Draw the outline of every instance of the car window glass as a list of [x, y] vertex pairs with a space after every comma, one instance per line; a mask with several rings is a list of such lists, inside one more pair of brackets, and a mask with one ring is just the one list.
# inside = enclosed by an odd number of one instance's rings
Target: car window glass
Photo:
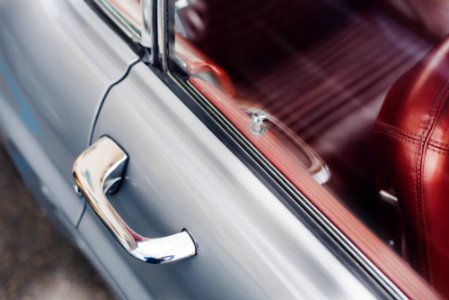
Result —
[[396, 213], [388, 222], [376, 213], [386, 198], [397, 200], [393, 191], [379, 191], [372, 141], [372, 129], [389, 87], [406, 71], [419, 61], [433, 45], [379, 9], [349, 1], [301, 0], [262, 1], [258, 0], [239, 1], [225, 0], [176, 0], [175, 5], [175, 30], [171, 58], [188, 78], [187, 82], [209, 100], [260, 151], [290, 179], [304, 174], [304, 170], [319, 184], [333, 195], [397, 252], [403, 254], [400, 238], [383, 233], [386, 226], [395, 226]]

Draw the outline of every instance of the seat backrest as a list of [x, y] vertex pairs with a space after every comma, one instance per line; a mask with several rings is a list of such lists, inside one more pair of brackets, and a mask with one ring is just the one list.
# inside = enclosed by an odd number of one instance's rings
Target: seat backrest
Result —
[[379, 188], [396, 196], [402, 213], [405, 233], [405, 255], [409, 262], [441, 292], [447, 297], [449, 296], [449, 37], [432, 51], [428, 56], [396, 82], [388, 94], [374, 127], [374, 151], [377, 160], [379, 184]]

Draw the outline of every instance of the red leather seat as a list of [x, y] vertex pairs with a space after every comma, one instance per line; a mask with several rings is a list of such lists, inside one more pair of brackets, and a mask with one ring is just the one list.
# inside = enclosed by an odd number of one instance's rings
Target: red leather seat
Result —
[[424, 59], [397, 81], [389, 92], [374, 127], [374, 144], [378, 170], [379, 186], [384, 194], [388, 193], [397, 198], [402, 218], [396, 220], [403, 229], [404, 246], [402, 250], [403, 254], [414, 267], [442, 294], [449, 298], [449, 99], [449, 38], [447, 38]]

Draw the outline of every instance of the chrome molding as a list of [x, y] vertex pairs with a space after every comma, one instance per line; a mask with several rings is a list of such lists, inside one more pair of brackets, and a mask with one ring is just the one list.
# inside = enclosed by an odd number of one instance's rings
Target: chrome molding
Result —
[[111, 5], [109, 0], [91, 0], [120, 28], [134, 43], [141, 43], [141, 31], [116, 9]]
[[156, 238], [143, 237], [132, 230], [120, 216], [107, 199], [106, 193], [114, 193], [119, 189], [122, 178], [124, 176], [128, 160], [128, 156], [117, 144], [107, 137], [103, 137], [83, 152], [76, 160], [73, 167], [73, 174], [76, 184], [75, 190], [79, 190], [86, 199], [94, 211], [120, 244], [129, 254], [142, 261], [154, 264], [161, 264], [170, 263], [197, 255], [196, 244], [191, 236], [186, 230], [166, 237]]
[[151, 20], [152, 22], [153, 13], [153, 9], [152, 0], [141, 0], [142, 20], [141, 37], [140, 44], [144, 47], [149, 48], [153, 48], [154, 46], [154, 35]]
[[140, 2], [142, 15], [141, 16], [141, 28], [129, 20], [109, 2], [111, 0], [92, 0], [100, 10], [108, 16], [114, 24], [116, 24], [125, 35], [136, 44], [138, 44], [147, 50], [144, 53], [144, 60], [152, 64], [155, 64], [155, 51], [152, 50], [157, 48], [157, 31], [155, 27], [156, 22], [153, 21], [156, 19], [156, 0], [141, 0]]
[[156, 16], [157, 20], [157, 40], [159, 55], [158, 53], [163, 73], [168, 71], [168, 65], [169, 49], [174, 49], [167, 46], [169, 42], [168, 35], [169, 30], [167, 25], [168, 19], [168, 5], [167, 0], [157, 0], [157, 12]]

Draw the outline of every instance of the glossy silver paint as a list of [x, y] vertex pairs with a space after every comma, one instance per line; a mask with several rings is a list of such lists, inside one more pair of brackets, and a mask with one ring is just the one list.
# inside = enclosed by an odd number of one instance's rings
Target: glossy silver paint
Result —
[[126, 166], [128, 162], [128, 155], [113, 141], [107, 137], [103, 137], [83, 152], [74, 163], [73, 174], [77, 186], [92, 208], [108, 229], [114, 236], [124, 249], [133, 256], [142, 261], [154, 264], [162, 264], [169, 263], [188, 258], [196, 255], [196, 245], [189, 233], [185, 230], [176, 234], [161, 238], [149, 238], [141, 236], [132, 230], [123, 220], [107, 199], [106, 194], [117, 192], [123, 177], [126, 171]]

